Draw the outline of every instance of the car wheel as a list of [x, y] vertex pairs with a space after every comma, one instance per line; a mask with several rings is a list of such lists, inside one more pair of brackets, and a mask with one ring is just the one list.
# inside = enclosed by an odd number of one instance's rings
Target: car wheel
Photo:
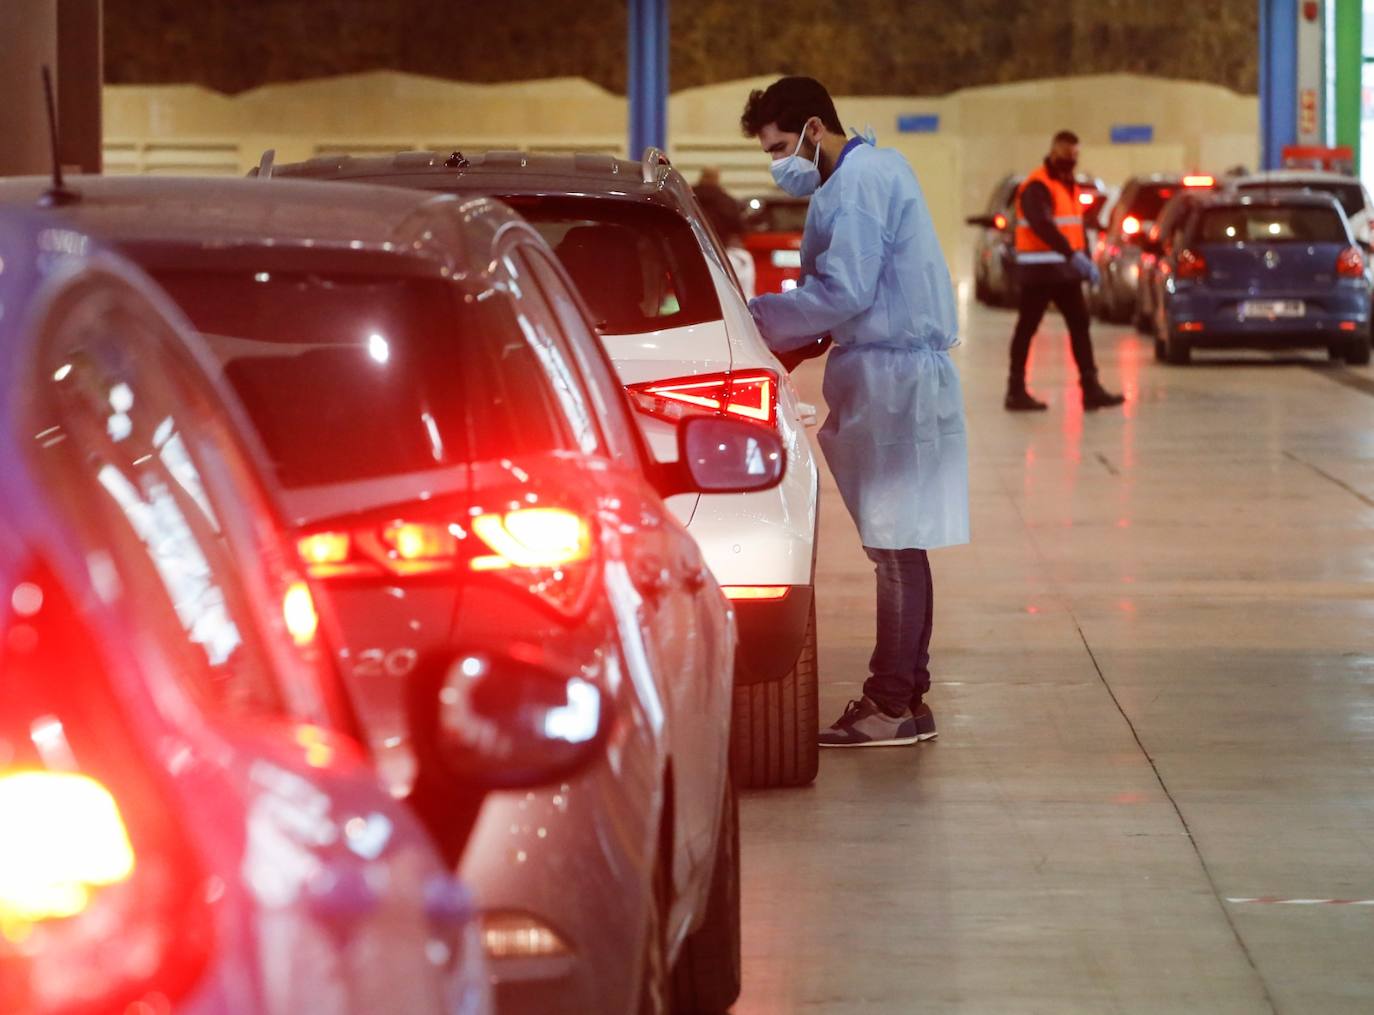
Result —
[[1153, 341], [1154, 353], [1154, 357], [1157, 362], [1164, 362], [1166, 359], [1166, 344], [1164, 340], [1156, 336]]
[[731, 739], [731, 768], [737, 786], [752, 788], [808, 785], [815, 779], [819, 766], [818, 727], [818, 684], [815, 609], [813, 601], [801, 653], [792, 670], [779, 680], [735, 687]]
[[738, 804], [732, 783], [727, 779], [722, 802], [722, 815], [707, 909], [701, 926], [687, 938], [673, 970], [674, 1012], [712, 1015], [727, 1012], [738, 998], [742, 984], [740, 905], [740, 861]]
[[1191, 342], [1171, 329], [1167, 335], [1166, 344], [1166, 356], [1167, 362], [1173, 365], [1188, 365], [1191, 361]]
[[668, 865], [668, 845], [660, 843], [654, 869], [645, 928], [639, 994], [638, 1015], [668, 1015], [672, 1010], [670, 973], [667, 960], [667, 925], [671, 894], [671, 876]]
[[1352, 365], [1368, 365], [1371, 360], [1371, 344], [1368, 336], [1361, 336], [1349, 342], [1344, 351], [1344, 357], [1347, 364]]

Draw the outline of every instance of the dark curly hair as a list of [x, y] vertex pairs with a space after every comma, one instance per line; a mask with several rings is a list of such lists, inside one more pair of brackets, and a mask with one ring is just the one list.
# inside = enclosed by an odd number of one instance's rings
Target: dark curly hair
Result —
[[818, 117], [827, 130], [835, 134], [843, 135], [844, 131], [829, 93], [821, 83], [811, 77], [792, 76], [779, 79], [765, 90], [754, 90], [748, 98], [741, 120], [742, 132], [748, 137], [756, 137], [767, 124], [776, 124], [779, 130], [786, 133], [800, 133], [808, 120]]

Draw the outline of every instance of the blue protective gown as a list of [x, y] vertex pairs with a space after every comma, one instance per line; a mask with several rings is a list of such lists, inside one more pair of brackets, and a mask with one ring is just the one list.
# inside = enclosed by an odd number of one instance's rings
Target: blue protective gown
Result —
[[851, 141], [832, 174], [812, 196], [801, 245], [802, 283], [793, 291], [756, 297], [749, 306], [764, 338], [775, 352], [798, 348], [829, 332], [834, 341], [825, 370], [823, 392], [830, 412], [819, 434], [822, 450], [865, 546], [888, 549], [944, 547], [969, 541], [967, 439], [959, 374], [947, 351], [959, 341], [952, 284], [923, 194], [910, 166], [899, 152]]

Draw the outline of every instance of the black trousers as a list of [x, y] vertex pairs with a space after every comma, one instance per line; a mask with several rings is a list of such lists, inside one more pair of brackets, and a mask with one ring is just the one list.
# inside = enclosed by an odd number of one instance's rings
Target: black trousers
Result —
[[916, 709], [930, 689], [929, 650], [933, 626], [933, 581], [927, 551], [921, 548], [882, 549], [865, 547], [865, 552], [874, 564], [877, 578], [877, 634], [875, 648], [870, 661], [870, 675], [864, 685], [864, 694], [892, 715], [910, 707]]
[[1094, 381], [1097, 374], [1090, 333], [1090, 319], [1080, 282], [1075, 280], [1041, 284], [1022, 284], [1017, 320], [1011, 341], [1010, 356], [1009, 390], [1024, 391], [1026, 381], [1026, 368], [1032, 339], [1039, 327], [1049, 305], [1053, 303], [1062, 314], [1069, 331], [1073, 356], [1083, 385]]

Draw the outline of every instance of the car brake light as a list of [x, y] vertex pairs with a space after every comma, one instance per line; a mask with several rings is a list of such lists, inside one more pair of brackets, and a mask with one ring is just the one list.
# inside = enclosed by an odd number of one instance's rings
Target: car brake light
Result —
[[776, 425], [778, 376], [774, 371], [763, 370], [736, 373], [726, 372], [635, 384], [627, 387], [632, 403], [640, 412], [673, 423], [693, 414], [726, 415], [772, 426]]
[[1364, 259], [1360, 250], [1352, 245], [1341, 252], [1337, 259], [1336, 266], [1336, 274], [1341, 277], [1358, 279], [1363, 278], [1365, 271]]
[[1215, 186], [1215, 180], [1211, 175], [1186, 175], [1183, 179], [1184, 186], [1190, 188], [1209, 188]]
[[88, 907], [93, 889], [127, 881], [134, 868], [134, 855], [126, 827], [113, 796], [102, 784], [87, 776], [67, 772], [22, 771], [0, 776], [0, 827], [10, 834], [0, 834], [0, 927], [76, 916]]
[[283, 616], [287, 629], [296, 645], [305, 646], [313, 642], [318, 631], [320, 619], [310, 590], [306, 582], [297, 580], [288, 586], [283, 598]]
[[1141, 222], [1135, 215], [1128, 215], [1123, 220], [1121, 224], [1121, 230], [1124, 236], [1135, 236], [1141, 232]]
[[115, 648], [109, 631], [94, 631], [50, 571], [41, 569], [0, 601], [12, 611], [0, 620], [0, 822], [0, 1011], [82, 1012], [168, 1010], [197, 982], [212, 950], [214, 935], [213, 894], [161, 765], [128, 725], [126, 704], [106, 677], [106, 652]]
[[1089, 192], [1083, 192], [1079, 194], [1079, 203], [1085, 207], [1093, 204], [1095, 197], [1093, 193]]
[[993, 219], [994, 228], [1000, 231], [1005, 229], [1008, 223], [1007, 217], [1001, 213], [997, 213]]
[[1190, 249], [1185, 249], [1179, 255], [1177, 262], [1177, 278], [1184, 280], [1199, 280], [1206, 276], [1207, 264], [1205, 258], [1200, 254]]
[[722, 586], [721, 589], [726, 598], [732, 600], [780, 600], [786, 598], [789, 592], [789, 586], [735, 585], [730, 586]]
[[495, 553], [474, 557], [470, 563], [473, 570], [502, 570], [510, 568], [558, 568], [587, 560], [591, 551], [590, 531], [586, 521], [575, 514], [558, 508], [532, 508], [516, 510], [504, 515], [484, 514], [472, 519], [472, 531]]
[[[365, 577], [393, 579], [451, 574], [460, 568], [479, 573], [498, 572], [564, 613], [580, 612], [591, 581], [589, 564], [595, 556], [590, 522], [583, 515], [559, 506], [525, 507], [503, 513], [453, 511], [445, 518], [428, 520], [400, 519], [357, 525], [347, 531], [334, 528], [301, 536], [296, 544], [310, 576], [323, 580]], [[293, 635], [309, 626], [310, 612], [303, 601], [295, 605], [296, 620], [287, 604], [287, 624]]]

